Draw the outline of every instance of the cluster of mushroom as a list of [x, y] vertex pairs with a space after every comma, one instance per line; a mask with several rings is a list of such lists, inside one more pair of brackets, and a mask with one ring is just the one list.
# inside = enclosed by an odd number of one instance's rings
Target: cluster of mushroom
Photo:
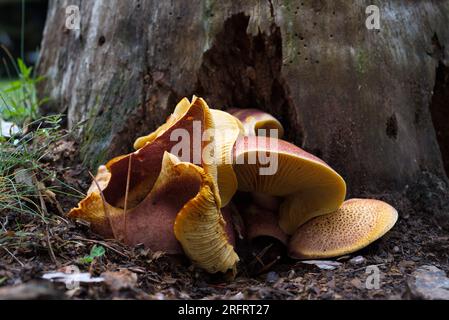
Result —
[[[117, 239], [129, 245], [143, 244], [155, 251], [163, 251], [169, 254], [186, 254], [193, 263], [211, 273], [231, 271], [235, 273], [239, 258], [235, 250], [236, 240], [232, 199], [237, 191], [247, 192], [251, 197], [251, 201], [239, 213], [243, 218], [245, 235], [249, 241], [264, 236], [276, 239], [287, 246], [290, 257], [304, 259], [336, 257], [359, 250], [382, 236], [393, 227], [397, 219], [397, 211], [386, 203], [371, 199], [354, 199], [345, 201], [346, 185], [341, 176], [320, 159], [281, 139], [284, 132], [282, 125], [272, 116], [256, 109], [234, 109], [226, 112], [209, 108], [203, 99], [194, 96], [191, 102], [185, 98], [180, 101], [166, 123], [150, 134], [135, 140], [135, 152], [115, 158], [99, 168], [86, 197], [68, 215], [73, 218], [88, 221], [93, 230], [104, 237]], [[267, 157], [276, 162], [275, 170], [267, 174], [260, 174], [267, 166]], [[259, 129], [275, 130], [279, 138], [258, 135]], [[187, 148], [179, 149], [179, 138], [188, 137]], [[201, 156], [193, 160], [190, 156], [199, 152]], [[198, 130], [202, 139], [197, 142]]]

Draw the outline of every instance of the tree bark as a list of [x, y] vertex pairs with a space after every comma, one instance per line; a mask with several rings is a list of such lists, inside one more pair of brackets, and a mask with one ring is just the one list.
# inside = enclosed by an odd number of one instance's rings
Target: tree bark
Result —
[[[448, 132], [448, 109], [449, 1], [419, 1], [391, 0], [379, 2], [380, 14], [380, 30], [368, 30], [364, 24], [368, 16], [364, 9], [374, 1], [297, 1], [277, 0], [255, 1], [207, 0], [175, 1], [65, 0], [50, 2], [38, 72], [47, 77], [39, 91], [53, 101], [47, 111], [67, 112], [69, 127], [85, 121], [80, 134], [82, 145], [82, 154], [88, 165], [94, 167], [111, 157], [129, 151], [135, 138], [151, 131], [165, 120], [179, 99], [185, 96], [200, 95], [214, 108], [246, 107], [259, 108], [275, 115], [286, 127], [286, 139], [325, 160], [345, 178], [351, 195], [403, 190], [406, 185], [414, 182], [422, 171], [428, 171], [446, 180], [440, 149], [448, 153], [449, 141], [436, 135], [432, 115], [438, 132]], [[81, 15], [81, 30], [65, 29], [65, 6], [74, 4], [79, 6]]]

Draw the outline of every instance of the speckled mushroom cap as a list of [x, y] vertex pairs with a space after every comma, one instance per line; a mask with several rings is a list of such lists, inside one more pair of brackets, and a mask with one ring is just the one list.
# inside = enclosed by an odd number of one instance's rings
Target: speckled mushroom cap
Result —
[[368, 199], [353, 199], [345, 201], [341, 208], [330, 214], [318, 217], [299, 227], [295, 234], [292, 238], [289, 247], [289, 253], [291, 257], [301, 259], [315, 259], [337, 257], [354, 252], [363, 248], [381, 237], [391, 229], [397, 221], [398, 213], [393, 207], [386, 203], [378, 200]]
[[[279, 225], [288, 234], [293, 234], [299, 226], [314, 217], [334, 211], [343, 203], [346, 193], [346, 185], [342, 177], [323, 161], [292, 144], [285, 141], [272, 138], [251, 136], [240, 138], [234, 148], [234, 168], [238, 181], [238, 187], [241, 191], [262, 193], [272, 196], [278, 196], [283, 198], [279, 212]], [[250, 165], [248, 159], [255, 159], [265, 154], [277, 159], [277, 171], [271, 175], [261, 175], [260, 168], [265, 166], [259, 161]]]

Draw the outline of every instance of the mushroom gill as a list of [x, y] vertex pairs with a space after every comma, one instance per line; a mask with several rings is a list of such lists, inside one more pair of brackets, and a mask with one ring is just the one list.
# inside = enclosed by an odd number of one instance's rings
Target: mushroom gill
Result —
[[236, 269], [236, 265], [239, 259], [233, 248], [231, 241], [233, 241], [233, 235], [226, 233], [226, 223], [220, 211], [220, 207], [218, 199], [218, 194], [212, 177], [208, 174], [200, 167], [190, 163], [178, 162], [175, 158], [171, 157], [170, 159], [172, 168], [179, 168], [184, 171], [189, 171], [193, 174], [197, 175], [201, 182], [199, 191], [195, 197], [186, 203], [177, 215], [174, 226], [174, 232], [179, 242], [181, 243], [185, 253], [194, 263], [210, 273], [223, 272], [223, 273], [231, 269], [235, 275]]
[[242, 127], [240, 121], [228, 113], [220, 110], [211, 109], [212, 116], [214, 123], [214, 133], [213, 133], [215, 145], [217, 153], [215, 156], [215, 162], [217, 166], [217, 180], [221, 201], [222, 207], [225, 207], [230, 201], [234, 195], [237, 189], [237, 179], [232, 166], [232, 154], [234, 145], [238, 137], [243, 134]]

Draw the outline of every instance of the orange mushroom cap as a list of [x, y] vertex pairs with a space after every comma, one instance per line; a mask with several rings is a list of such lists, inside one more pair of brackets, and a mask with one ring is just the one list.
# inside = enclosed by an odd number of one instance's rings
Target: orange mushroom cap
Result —
[[[147, 142], [143, 137], [141, 142], [136, 144], [142, 147], [133, 153], [115, 158], [108, 162], [105, 167], [111, 172], [111, 177], [103, 192], [107, 202], [114, 206], [120, 207], [124, 208], [124, 204], [128, 175], [128, 170], [130, 167], [129, 177], [128, 208], [131, 208], [138, 204], [149, 192], [152, 188], [161, 169], [162, 158], [165, 151], [169, 151], [180, 142], [170, 138], [173, 131], [179, 129], [185, 130], [193, 140], [195, 131], [194, 122], [197, 121], [201, 126], [201, 135], [207, 130], [213, 128], [213, 120], [208, 107], [204, 100], [200, 98], [194, 97], [191, 104], [189, 104], [189, 108], [185, 108], [186, 99], [181, 101], [177, 108], [185, 112], [176, 116], [177, 120], [163, 130], [156, 130], [159, 134], [151, 136]], [[201, 157], [201, 165], [216, 181], [217, 173], [216, 165], [209, 159], [205, 159]], [[189, 156], [192, 160], [194, 152], [198, 152], [198, 150], [194, 150], [194, 143], [190, 142]]]
[[251, 108], [245, 109], [232, 108], [227, 111], [238, 119], [243, 125], [244, 132], [246, 136], [258, 136], [259, 130], [264, 129], [266, 130], [265, 135], [267, 136], [271, 136], [269, 130], [277, 130], [277, 134], [276, 138], [282, 139], [284, 133], [284, 129], [281, 123], [274, 117], [272, 115], [261, 110]]
[[75, 208], [70, 211], [69, 217], [81, 219], [91, 222], [93, 229], [103, 235], [110, 235], [130, 245], [143, 244], [154, 251], [163, 251], [170, 254], [178, 254], [185, 253], [195, 264], [211, 273], [234, 270], [239, 259], [232, 246], [233, 239], [232, 228], [226, 228], [226, 223], [220, 211], [219, 198], [213, 178], [202, 168], [191, 163], [181, 161], [175, 156], [165, 152], [163, 156], [161, 170], [151, 191], [138, 205], [127, 211], [113, 206], [103, 199], [100, 192], [94, 191]]
[[[214, 178], [218, 187], [222, 207], [227, 205], [237, 190], [237, 181], [234, 173], [232, 169], [232, 149], [237, 137], [243, 133], [243, 127], [239, 120], [228, 113], [223, 111], [209, 108], [204, 100], [200, 98], [194, 97], [191, 105], [186, 97], [178, 103], [172, 115], [169, 116], [166, 123], [161, 126], [149, 135], [138, 138], [134, 144], [135, 149], [140, 149], [166, 135], [177, 129], [182, 128], [188, 129], [190, 136], [194, 136], [188, 128], [184, 120], [191, 121], [198, 120], [198, 117], [194, 117], [192, 111], [192, 106], [197, 104], [201, 107], [204, 114], [205, 121], [202, 125], [203, 130], [200, 138], [205, 138], [209, 140], [202, 142], [202, 151], [206, 148], [212, 150], [212, 154], [207, 154], [201, 155], [207, 157], [202, 165]], [[211, 172], [212, 169], [217, 172]], [[117, 159], [122, 161], [122, 158]]]
[[[279, 214], [280, 219], [279, 223], [281, 228], [288, 234], [293, 234], [299, 226], [316, 216], [328, 213], [338, 209], [343, 202], [346, 194], [346, 185], [342, 177], [323, 161], [292, 144], [275, 138], [251, 136], [240, 138], [234, 148], [234, 168], [238, 181], [238, 187], [241, 191], [262, 193], [283, 198]], [[261, 170], [271, 167], [271, 171], [262, 174]]]

